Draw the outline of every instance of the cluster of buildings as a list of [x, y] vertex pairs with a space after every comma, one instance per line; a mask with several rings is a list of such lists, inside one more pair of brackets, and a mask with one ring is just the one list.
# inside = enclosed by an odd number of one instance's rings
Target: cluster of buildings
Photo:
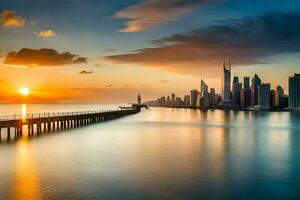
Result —
[[300, 109], [300, 74], [296, 74], [289, 78], [289, 95], [286, 95], [283, 88], [279, 84], [276, 88], [272, 89], [270, 83], [263, 83], [260, 77], [256, 73], [250, 81], [250, 77], [243, 77], [241, 81], [238, 76], [234, 75], [232, 80], [231, 71], [231, 62], [226, 63], [225, 60], [223, 65], [222, 86], [222, 93], [217, 95], [214, 88], [209, 88], [207, 84], [202, 79], [201, 81], [199, 90], [195, 89], [191, 90], [189, 95], [185, 95], [183, 99], [181, 97], [177, 97], [174, 93], [170, 96], [160, 98], [154, 101], [145, 102], [149, 106], [172, 107], [182, 107], [208, 109], [213, 108], [225, 109], [248, 110], [258, 110], [281, 109], [285, 108], [294, 109]]

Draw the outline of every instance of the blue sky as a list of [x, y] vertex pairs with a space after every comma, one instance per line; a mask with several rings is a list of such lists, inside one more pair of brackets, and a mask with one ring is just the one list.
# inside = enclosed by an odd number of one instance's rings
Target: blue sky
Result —
[[[0, 42], [0, 54], [3, 60], [2, 66], [7, 73], [13, 73], [17, 70], [22, 70], [22, 73], [32, 75], [34, 70], [46, 72], [44, 66], [38, 66], [42, 62], [27, 61], [23, 63], [4, 63], [8, 53], [13, 51], [17, 53], [23, 48], [38, 50], [44, 48], [56, 50], [59, 57], [61, 52], [68, 52], [74, 56], [87, 58], [86, 62], [79, 63], [68, 60], [60, 66], [46, 66], [53, 76], [63, 74], [70, 78], [66, 85], [70, 88], [78, 88], [82, 82], [95, 85], [99, 79], [99, 91], [105, 90], [109, 96], [109, 91], [118, 90], [130, 91], [132, 95], [146, 87], [147, 98], [151, 98], [176, 89], [175, 82], [185, 82], [184, 87], [177, 89], [179, 94], [184, 95], [190, 89], [199, 87], [197, 81], [202, 78], [206, 79], [209, 85], [219, 90], [219, 67], [224, 57], [229, 57], [233, 59], [235, 73], [241, 76], [257, 73], [275, 86], [277, 82], [286, 88], [287, 76], [298, 71], [300, 36], [300, 29], [297, 23], [300, 15], [300, 1], [296, 0], [167, 0], [117, 0], [113, 1], [101, 0], [11, 0], [0, 1], [0, 13], [7, 11], [13, 16], [24, 20], [24, 24], [5, 24], [4, 15], [1, 15]], [[225, 31], [224, 28], [245, 33], [245, 37], [236, 37]], [[50, 85], [58, 89], [52, 81], [36, 80], [43, 85]], [[36, 68], [24, 69], [16, 69], [19, 64], [23, 66], [30, 65]], [[78, 77], [77, 73], [83, 70], [94, 72]], [[21, 84], [34, 85], [30, 80], [23, 80]], [[50, 31], [52, 36], [46, 37], [40, 33]], [[42, 56], [39, 51], [32, 51], [37, 53], [36, 57]], [[120, 74], [124, 75], [124, 80], [120, 82]], [[89, 84], [83, 87], [90, 91]], [[103, 68], [94, 69], [97, 64]], [[136, 79], [133, 75], [145, 78]], [[1, 78], [9, 82], [10, 78]], [[243, 40], [252, 41], [247, 44]], [[137, 84], [144, 87], [137, 88]], [[225, 52], [228, 45], [228, 54]], [[105, 88], [108, 84], [112, 87]], [[129, 95], [128, 99], [134, 98]]]

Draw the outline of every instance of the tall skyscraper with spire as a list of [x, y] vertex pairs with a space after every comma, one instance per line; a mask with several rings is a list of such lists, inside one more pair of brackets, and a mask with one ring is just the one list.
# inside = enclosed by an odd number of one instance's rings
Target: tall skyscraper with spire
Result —
[[229, 60], [229, 63], [226, 67], [226, 62], [224, 59], [223, 67], [223, 71], [222, 84], [222, 88], [223, 102], [231, 102], [231, 97], [230, 93], [231, 85], [231, 60]]

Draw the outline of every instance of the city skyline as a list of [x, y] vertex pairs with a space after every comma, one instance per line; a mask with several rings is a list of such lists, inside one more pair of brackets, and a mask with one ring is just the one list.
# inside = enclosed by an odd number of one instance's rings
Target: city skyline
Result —
[[261, 78], [272, 84], [278, 83], [288, 92], [288, 83], [284, 78], [300, 72], [298, 68], [299, 58], [300, 30], [297, 25], [300, 18], [300, 3], [294, 0], [282, 1], [276, 0], [271, 3], [267, 1], [233, 0], [228, 1], [218, 0], [211, 1], [199, 0], [173, 0], [165, 3], [155, 0], [129, 0], [120, 2], [94, 1], [90, 0], [83, 2], [76, 0], [47, 0], [43, 1], [31, 0], [25, 1], [0, 1], [0, 64], [1, 70], [0, 85], [3, 89], [0, 95], [0, 103], [22, 103], [18, 90], [24, 87], [30, 89], [30, 94], [27, 98], [30, 103], [81, 103], [88, 102], [115, 103], [133, 101], [138, 93], [143, 93], [144, 98], [149, 100], [168, 92], [175, 86], [179, 94], [183, 95], [188, 92], [185, 88], [192, 88], [199, 84], [199, 77], [205, 78], [206, 83], [220, 93], [220, 76], [222, 72], [219, 67], [224, 57], [234, 60], [232, 68], [239, 77], [246, 76], [252, 77], [257, 71]]
[[[151, 107], [165, 107], [188, 108], [235, 110], [270, 110], [274, 109], [279, 110], [283, 110], [300, 109], [300, 75], [296, 73], [292, 76], [288, 76], [288, 91], [286, 94], [284, 88], [280, 85], [273, 85], [261, 79], [256, 72], [250, 80], [250, 77], [246, 76], [241, 77], [244, 82], [240, 81], [239, 76], [232, 72], [232, 62], [229, 58], [228, 62], [224, 59], [222, 68], [223, 70], [221, 87], [222, 89], [221, 93], [217, 93], [214, 87], [209, 87], [201, 77], [199, 89], [194, 89], [190, 90], [190, 94], [183, 97], [177, 96], [173, 92], [171, 96], [161, 96], [156, 100], [146, 101], [145, 104]], [[251, 79], [251, 85], [249, 84]]]

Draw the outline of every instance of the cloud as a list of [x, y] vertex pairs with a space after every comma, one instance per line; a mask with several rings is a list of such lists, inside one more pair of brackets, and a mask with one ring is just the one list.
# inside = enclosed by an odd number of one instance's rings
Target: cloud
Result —
[[78, 73], [83, 74], [92, 74], [94, 72], [92, 71], [88, 71], [84, 70]]
[[60, 53], [53, 49], [41, 49], [39, 50], [23, 48], [18, 52], [9, 52], [4, 61], [5, 64], [21, 65], [30, 66], [57, 66], [69, 64], [76, 64], [87, 63], [87, 58], [74, 55], [68, 52]]
[[105, 57], [108, 60], [119, 63], [134, 63], [141, 64], [148, 67], [157, 67], [166, 70], [186, 74], [200, 74], [204, 72], [207, 74], [211, 73], [213, 76], [216, 71], [214, 66], [220, 66], [224, 57], [229, 57], [233, 60], [234, 64], [243, 65], [250, 65], [262, 63], [267, 63], [267, 57], [288, 53], [295, 53], [300, 52], [300, 28], [298, 24], [300, 20], [300, 13], [294, 12], [289, 13], [285, 12], [283, 13], [271, 13], [253, 18], [234, 19], [200, 29], [193, 30], [182, 34], [176, 34], [154, 41], [159, 46], [155, 48], [149, 48], [138, 50], [132, 53], [116, 55]]
[[52, 30], [43, 30], [45, 31], [41, 31], [38, 35], [40, 37], [48, 38], [56, 36], [56, 33]]
[[112, 86], [113, 85], [109, 84], [104, 87], [108, 88], [111, 88]]
[[25, 23], [25, 19], [24, 19], [20, 16], [16, 15], [15, 11], [9, 10], [5, 10], [1, 13], [0, 14], [0, 20], [2, 24], [3, 27], [23, 27]]
[[120, 30], [120, 32], [136, 32], [145, 30], [150, 28], [168, 23], [176, 20], [180, 17], [184, 15], [193, 11], [194, 10], [215, 2], [222, 1], [220, 0], [144, 0], [137, 4], [120, 11], [116, 13], [116, 17], [121, 18], [129, 19], [129, 21], [124, 29]]

